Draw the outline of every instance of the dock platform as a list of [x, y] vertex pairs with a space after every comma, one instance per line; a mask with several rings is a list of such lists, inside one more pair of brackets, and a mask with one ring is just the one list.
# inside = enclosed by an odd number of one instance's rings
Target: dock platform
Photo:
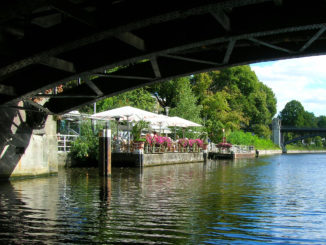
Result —
[[208, 159], [216, 160], [219, 159], [233, 159], [250, 158], [254, 158], [256, 156], [255, 152], [239, 153], [234, 153], [232, 152], [228, 153], [210, 152], [208, 154]]

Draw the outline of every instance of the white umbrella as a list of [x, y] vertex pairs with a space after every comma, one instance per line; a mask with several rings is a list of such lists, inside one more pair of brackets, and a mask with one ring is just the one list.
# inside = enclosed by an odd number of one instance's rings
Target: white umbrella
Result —
[[193, 122], [176, 116], [174, 117], [170, 117], [163, 115], [158, 115], [157, 117], [153, 118], [148, 118], [147, 121], [154, 125], [160, 125], [166, 127], [170, 126], [177, 127], [199, 127], [203, 126], [199, 124]]
[[159, 126], [160, 134], [163, 127], [163, 130], [172, 125], [172, 122], [171, 117], [170, 117], [163, 115], [158, 115], [158, 116], [154, 118], [150, 118], [146, 119], [150, 124], [152, 126]]
[[172, 124], [172, 122], [171, 117], [165, 116], [166, 115], [157, 114], [157, 117], [149, 118], [146, 119], [146, 121], [147, 121], [152, 125], [157, 125], [165, 127], [171, 126]]
[[[111, 110], [106, 111], [97, 113], [92, 115], [91, 118], [95, 119], [106, 120], [117, 120], [117, 123], [120, 119], [124, 120], [128, 121], [128, 147], [130, 142], [130, 137], [129, 122], [132, 121], [149, 120], [147, 119], [158, 117], [159, 115], [154, 113], [143, 110], [129, 106], [125, 106], [125, 107], [116, 108]], [[117, 137], [118, 135], [118, 126], [117, 128]]]
[[170, 118], [173, 123], [174, 124], [170, 126], [183, 127], [201, 127], [202, 125], [196, 123], [179, 117], [175, 116]]
[[146, 120], [151, 118], [155, 118], [159, 115], [157, 114], [143, 110], [129, 106], [125, 106], [125, 107], [116, 108], [114, 109], [98, 113], [92, 115], [91, 118], [97, 119], [108, 120], [113, 120], [117, 118], [119, 118], [122, 120], [135, 121]]
[[[148, 120], [151, 124], [155, 125], [159, 125], [161, 129], [161, 127], [175, 127], [173, 128], [180, 127], [184, 128], [189, 127], [199, 127], [203, 126], [199, 124], [193, 122], [176, 116], [174, 117], [170, 117], [162, 115], [159, 117], [153, 118]], [[174, 130], [175, 136], [176, 138], [176, 130]]]

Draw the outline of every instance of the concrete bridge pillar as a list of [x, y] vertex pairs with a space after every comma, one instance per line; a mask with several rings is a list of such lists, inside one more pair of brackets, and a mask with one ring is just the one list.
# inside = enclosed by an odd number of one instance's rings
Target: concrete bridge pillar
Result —
[[[34, 117], [40, 114], [37, 112], [34, 113], [12, 108], [6, 108], [2, 107], [0, 110], [0, 164], [0, 179], [8, 179], [11, 177], [20, 177], [42, 175], [47, 175], [58, 172], [57, 156], [58, 144], [57, 146], [56, 125], [56, 121], [54, 121], [52, 116], [44, 117], [44, 125], [38, 128], [33, 124], [38, 122]], [[21, 101], [18, 106], [24, 106]]]
[[275, 144], [281, 147], [282, 143], [281, 138], [281, 120], [277, 118], [274, 118], [272, 121], [272, 139], [274, 143]]

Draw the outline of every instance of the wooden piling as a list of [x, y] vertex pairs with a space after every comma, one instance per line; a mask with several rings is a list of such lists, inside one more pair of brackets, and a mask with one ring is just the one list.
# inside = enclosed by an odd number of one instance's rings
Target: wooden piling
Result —
[[109, 129], [105, 129], [100, 132], [99, 139], [99, 175], [102, 176], [106, 177], [111, 176], [111, 130]]

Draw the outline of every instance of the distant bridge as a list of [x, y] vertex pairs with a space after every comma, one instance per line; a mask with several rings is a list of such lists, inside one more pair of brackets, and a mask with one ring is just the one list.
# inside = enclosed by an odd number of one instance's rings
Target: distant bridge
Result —
[[293, 140], [284, 141], [284, 137], [282, 137], [283, 139], [282, 144], [284, 147], [288, 144], [298, 141], [308, 138], [316, 137], [317, 136], [322, 136], [320, 137], [326, 136], [326, 128], [306, 128], [308, 127], [298, 128], [294, 127], [282, 126], [281, 129], [281, 135], [282, 135], [287, 132], [291, 132], [301, 134], [305, 134], [298, 137], [291, 139]]
[[[325, 137], [326, 135], [326, 128], [322, 128], [298, 127], [282, 126], [280, 120], [276, 118], [277, 119], [273, 119], [273, 124], [272, 128], [273, 134], [273, 142], [278, 145], [282, 147], [284, 151], [286, 146], [287, 145], [294, 142], [295, 142], [308, 138], [310, 138], [318, 136]], [[289, 132], [300, 134], [301, 135], [297, 137], [287, 141], [284, 140], [284, 133], [288, 133]]]

